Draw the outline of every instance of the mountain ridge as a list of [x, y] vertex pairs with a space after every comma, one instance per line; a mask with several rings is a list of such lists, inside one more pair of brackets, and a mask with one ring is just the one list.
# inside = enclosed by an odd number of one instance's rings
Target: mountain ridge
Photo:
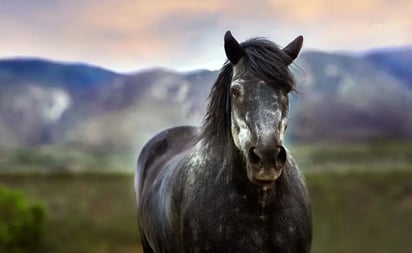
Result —
[[[145, 69], [127, 73], [119, 73], [89, 64], [63, 63], [41, 59], [25, 58], [0, 60], [0, 148], [36, 147], [44, 145], [61, 145], [97, 149], [118, 150], [137, 149], [154, 133], [169, 126], [187, 124], [200, 124], [207, 104], [206, 99], [219, 71], [199, 70], [179, 72], [163, 68]], [[391, 64], [400, 54], [390, 51], [373, 52], [363, 55], [344, 55], [314, 51], [303, 52], [296, 63], [297, 70], [292, 67], [297, 79], [301, 99], [292, 96], [289, 135], [290, 141], [365, 141], [390, 138], [412, 138], [412, 131], [408, 127], [412, 122], [412, 117], [404, 112], [404, 108], [412, 108], [412, 88], [408, 73], [412, 73], [412, 64]], [[400, 74], [394, 70], [400, 69]]]

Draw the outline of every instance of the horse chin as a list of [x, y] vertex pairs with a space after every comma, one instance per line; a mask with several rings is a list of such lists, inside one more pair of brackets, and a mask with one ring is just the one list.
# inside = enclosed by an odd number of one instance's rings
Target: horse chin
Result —
[[249, 167], [247, 175], [250, 182], [256, 185], [261, 186], [269, 185], [274, 184], [277, 179], [281, 176], [283, 169], [272, 168], [268, 170], [261, 168], [257, 173], [255, 169]]

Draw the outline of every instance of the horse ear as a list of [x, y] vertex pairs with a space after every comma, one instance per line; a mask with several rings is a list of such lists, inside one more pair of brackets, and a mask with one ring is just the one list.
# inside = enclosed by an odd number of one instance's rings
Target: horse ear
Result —
[[241, 46], [238, 42], [232, 35], [230, 31], [227, 31], [224, 37], [224, 46], [226, 55], [229, 61], [234, 65], [238, 63], [240, 59], [245, 55], [244, 51]]
[[303, 36], [299, 36], [296, 38], [285, 47], [282, 49], [284, 53], [285, 53], [290, 57], [290, 61], [287, 63], [289, 64], [293, 62], [297, 57], [302, 47], [303, 43]]

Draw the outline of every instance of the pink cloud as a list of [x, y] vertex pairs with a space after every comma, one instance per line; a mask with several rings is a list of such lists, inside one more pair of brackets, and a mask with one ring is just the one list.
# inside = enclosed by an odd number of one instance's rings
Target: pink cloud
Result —
[[0, 22], [0, 56], [23, 55], [34, 55], [58, 59], [85, 61], [117, 69], [130, 69], [160, 65], [172, 67], [189, 68], [203, 67], [219, 68], [224, 59], [222, 47], [222, 35], [230, 28], [238, 39], [242, 40], [252, 36], [267, 36], [283, 46], [300, 33], [305, 36], [305, 47], [326, 50], [362, 50], [374, 47], [394, 46], [412, 43], [412, 20], [409, 13], [412, 8], [412, 2], [408, 0], [399, 1], [371, 0], [360, 1], [356, 0], [339, 1], [333, 0], [294, 1], [290, 0], [258, 1], [245, 0], [241, 1], [140, 1], [110, 0], [95, 0], [85, 1], [75, 0], [73, 1], [57, 1], [52, 4], [47, 1], [36, 1], [37, 5], [30, 2], [29, 6], [24, 6], [25, 1], [20, 1], [22, 6], [0, 6], [0, 13], [4, 22]]

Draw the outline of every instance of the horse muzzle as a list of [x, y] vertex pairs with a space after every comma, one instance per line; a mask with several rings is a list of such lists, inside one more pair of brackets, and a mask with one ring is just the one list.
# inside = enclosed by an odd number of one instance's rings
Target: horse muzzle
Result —
[[274, 147], [268, 147], [264, 148], [260, 147], [254, 147], [250, 148], [249, 153], [247, 158], [249, 163], [248, 167], [248, 176], [252, 183], [261, 184], [268, 184], [273, 182], [279, 178], [281, 174], [286, 163], [287, 156], [285, 148], [282, 146], [276, 146]]

